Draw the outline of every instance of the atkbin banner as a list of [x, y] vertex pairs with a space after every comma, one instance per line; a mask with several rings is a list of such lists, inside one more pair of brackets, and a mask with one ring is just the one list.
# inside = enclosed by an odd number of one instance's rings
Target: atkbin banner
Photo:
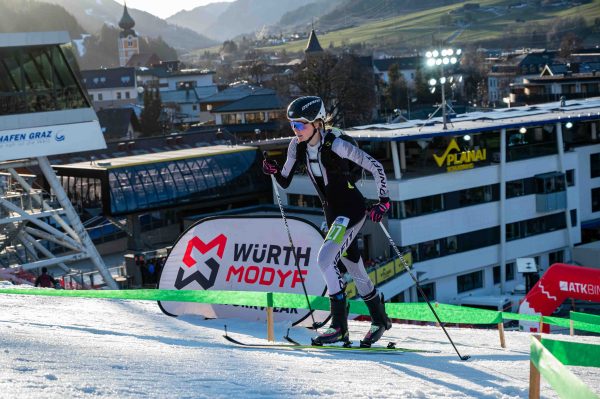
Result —
[[[586, 300], [592, 302], [600, 302], [600, 270], [592, 268], [559, 263], [552, 264], [540, 279], [528, 293], [520, 305], [519, 309], [519, 313], [524, 314], [533, 314], [543, 316], [550, 316], [567, 298]], [[534, 323], [526, 321], [520, 321], [520, 328], [527, 332], [539, 332], [539, 323]], [[550, 333], [549, 325], [545, 323], [543, 332]]]
[[106, 148], [106, 144], [98, 121], [87, 122], [29, 128], [25, 129], [3, 130], [0, 126], [0, 161], [51, 155]]
[[[218, 290], [275, 292], [303, 294], [302, 279], [309, 295], [325, 295], [326, 287], [317, 264], [317, 254], [323, 239], [321, 232], [312, 223], [293, 217], [287, 217], [299, 267], [295, 263], [295, 258], [281, 217], [262, 216], [258, 217], [244, 216], [240, 217], [217, 217], [204, 219], [189, 228], [177, 241], [171, 250], [164, 265], [159, 282], [159, 289], [192, 290]], [[210, 318], [226, 318], [233, 317], [256, 321], [266, 319], [265, 308], [225, 305], [216, 305], [180, 302], [159, 302], [161, 309], [168, 315], [198, 314]], [[274, 321], [289, 321], [295, 324], [312, 322], [308, 310], [288, 308], [274, 308]], [[327, 312], [317, 311], [314, 315], [317, 321], [325, 320]]]

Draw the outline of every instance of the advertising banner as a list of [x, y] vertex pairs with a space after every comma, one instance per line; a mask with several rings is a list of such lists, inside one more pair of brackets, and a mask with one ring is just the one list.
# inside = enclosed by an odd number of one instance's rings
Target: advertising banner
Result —
[[[549, 316], [568, 298], [580, 299], [595, 302], [600, 302], [600, 270], [586, 267], [557, 263], [551, 266], [529, 292], [521, 303], [519, 309], [519, 313], [524, 314], [531, 314]], [[539, 324], [526, 321], [520, 321], [520, 326], [524, 331], [531, 332], [538, 332], [539, 328]], [[546, 331], [543, 332], [549, 332], [549, 326], [546, 323]]]
[[[175, 243], [166, 260], [161, 274], [158, 288], [180, 290], [215, 290], [275, 292], [303, 294], [302, 279], [309, 295], [325, 295], [326, 285], [317, 264], [317, 255], [324, 238], [317, 227], [304, 220], [288, 217], [288, 223], [300, 270], [295, 266], [295, 258], [281, 217], [270, 216], [252, 217], [232, 217], [228, 216], [203, 219], [189, 228]], [[266, 320], [265, 308], [178, 302], [158, 302], [161, 309], [168, 315], [198, 314], [208, 318], [227, 318], [232, 317], [255, 321]], [[306, 321], [309, 325], [312, 320], [307, 309], [274, 308], [274, 321], [291, 321], [294, 325]], [[316, 321], [324, 320], [328, 316], [327, 312], [317, 311], [314, 316]]]
[[76, 152], [106, 148], [106, 144], [98, 121], [90, 121], [88, 122], [46, 126], [23, 129], [0, 130], [0, 161], [11, 160]]

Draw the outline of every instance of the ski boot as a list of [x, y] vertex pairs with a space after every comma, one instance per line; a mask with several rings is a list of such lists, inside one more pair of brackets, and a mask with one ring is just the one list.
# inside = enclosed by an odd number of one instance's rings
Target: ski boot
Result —
[[347, 302], [345, 293], [343, 292], [330, 297], [330, 306], [332, 318], [330, 326], [326, 331], [311, 339], [312, 345], [319, 346], [326, 344], [330, 344], [338, 342], [344, 342], [344, 345], [350, 345], [347, 319], [348, 315], [347, 310]]
[[364, 338], [360, 342], [360, 347], [371, 347], [372, 344], [379, 340], [386, 330], [389, 330], [392, 326], [391, 320], [389, 318], [386, 313], [385, 308], [383, 295], [379, 295], [375, 290], [373, 294], [368, 296], [368, 299], [364, 299], [366, 306], [367, 304], [372, 321], [371, 326]]

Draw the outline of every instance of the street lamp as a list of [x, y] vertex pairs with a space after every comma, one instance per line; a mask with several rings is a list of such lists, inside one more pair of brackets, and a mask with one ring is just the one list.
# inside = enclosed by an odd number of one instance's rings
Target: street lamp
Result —
[[462, 76], [446, 76], [445, 69], [455, 67], [462, 53], [461, 49], [446, 48], [439, 50], [436, 49], [426, 52], [426, 65], [431, 68], [439, 69], [439, 79], [431, 78], [428, 83], [429, 83], [431, 93], [434, 93], [437, 85], [439, 84], [441, 88], [442, 103], [427, 120], [431, 119], [441, 108], [442, 112], [443, 128], [446, 131], [448, 122], [447, 113], [447, 109], [454, 112], [451, 106], [447, 104], [445, 96], [445, 87], [447, 83], [454, 84], [454, 79], [462, 81]]

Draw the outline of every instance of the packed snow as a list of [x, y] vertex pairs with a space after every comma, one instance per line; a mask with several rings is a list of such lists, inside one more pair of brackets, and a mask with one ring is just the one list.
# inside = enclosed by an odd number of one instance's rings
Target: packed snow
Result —
[[[0, 295], [0, 398], [216, 398], [220, 397], [267, 398], [299, 397], [360, 398], [527, 398], [528, 392], [530, 334], [514, 331], [506, 331], [507, 349], [500, 348], [497, 330], [458, 328], [446, 328], [461, 354], [472, 356], [468, 361], [460, 361], [440, 327], [396, 324], [385, 335], [381, 342], [394, 341], [400, 347], [440, 351], [435, 353], [345, 353], [315, 350], [303, 351], [245, 348], [227, 342], [222, 337], [225, 323], [231, 336], [246, 342], [265, 343], [266, 329], [265, 324], [236, 320], [205, 320], [197, 316], [170, 317], [163, 314], [155, 302], [7, 295]], [[572, 371], [596, 392], [600, 394], [600, 370], [592, 368], [570, 367]], [[368, 329], [369, 322], [350, 321], [351, 337], [356, 343]], [[555, 335], [554, 338], [600, 344], [600, 337]], [[290, 335], [303, 342], [308, 342], [312, 332], [300, 327], [293, 327]], [[542, 398], [557, 398], [556, 394], [542, 378]], [[282, 324], [275, 325], [275, 337], [282, 337], [289, 326]]]

